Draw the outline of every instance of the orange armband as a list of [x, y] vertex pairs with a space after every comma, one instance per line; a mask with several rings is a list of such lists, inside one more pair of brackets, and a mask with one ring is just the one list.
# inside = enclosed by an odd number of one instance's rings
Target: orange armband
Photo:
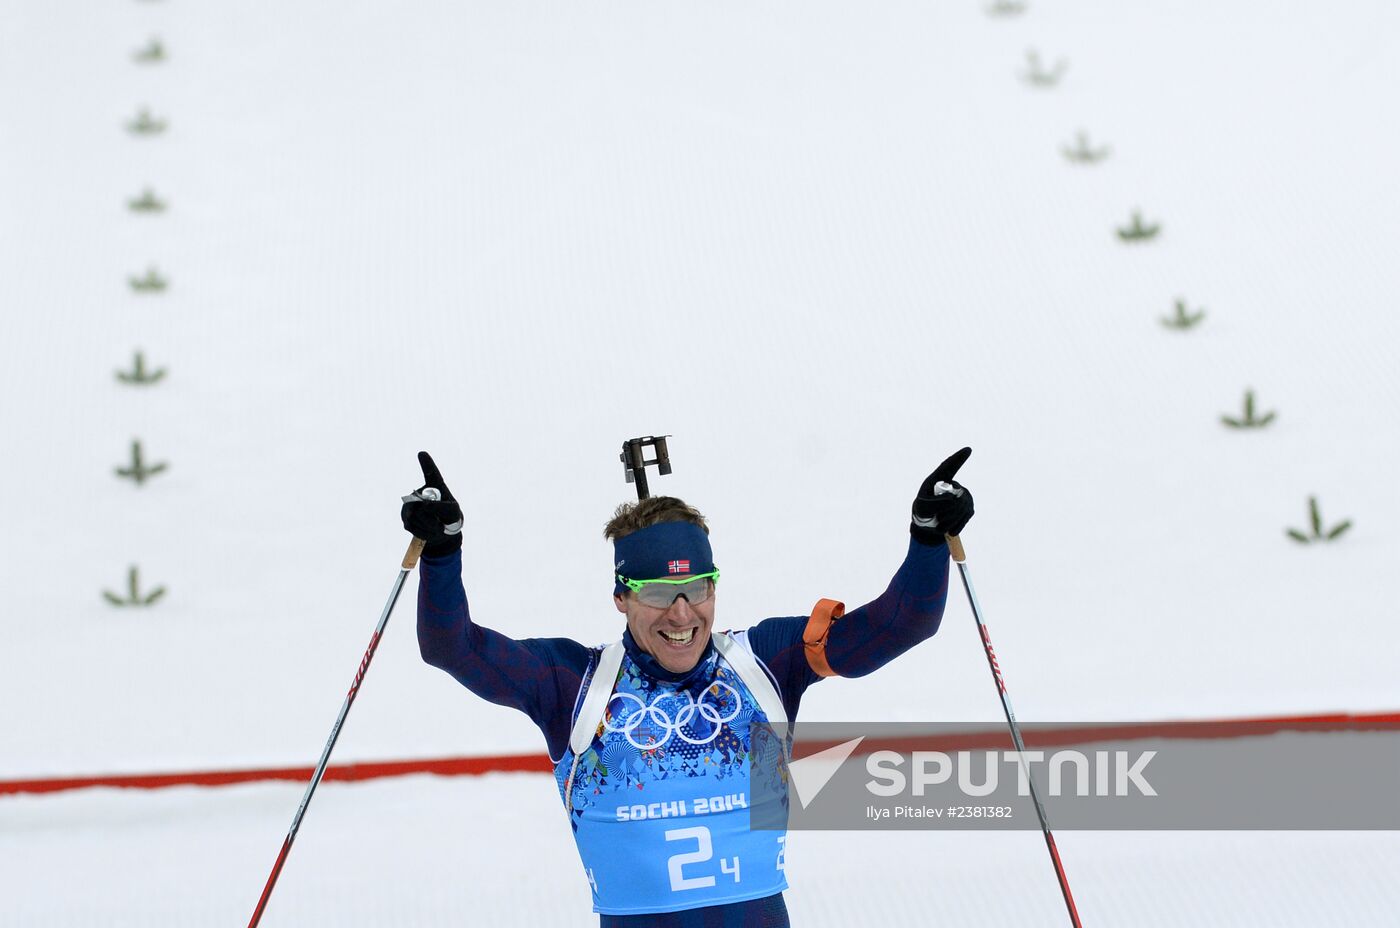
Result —
[[831, 667], [826, 656], [826, 645], [831, 625], [844, 615], [844, 604], [834, 600], [822, 598], [815, 606], [804, 629], [803, 638], [805, 655], [810, 667], [821, 677], [829, 677], [838, 675]]

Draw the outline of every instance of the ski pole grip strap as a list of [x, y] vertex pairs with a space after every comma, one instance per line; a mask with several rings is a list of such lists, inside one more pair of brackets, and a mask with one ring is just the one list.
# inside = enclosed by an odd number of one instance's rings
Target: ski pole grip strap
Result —
[[826, 645], [831, 625], [844, 614], [844, 604], [838, 601], [823, 598], [818, 601], [809, 617], [803, 633], [804, 652], [809, 666], [821, 677], [829, 677], [838, 675], [830, 665], [826, 655]]
[[412, 570], [416, 565], [423, 551], [426, 541], [425, 539], [414, 537], [409, 545], [401, 565], [404, 570]]
[[965, 553], [959, 536], [955, 535], [947, 535], [946, 538], [952, 560], [956, 562], [961, 563], [965, 561]]

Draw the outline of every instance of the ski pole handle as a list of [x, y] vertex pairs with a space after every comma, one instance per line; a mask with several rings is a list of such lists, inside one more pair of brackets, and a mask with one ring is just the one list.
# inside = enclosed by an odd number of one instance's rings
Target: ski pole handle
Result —
[[411, 540], [404, 557], [401, 566], [403, 570], [412, 570], [416, 565], [423, 551], [426, 541], [420, 538], [415, 537]]
[[[403, 570], [413, 570], [421, 556], [427, 540], [415, 537], [411, 540], [401, 564]], [[431, 501], [437, 501], [441, 499], [441, 493], [434, 487], [425, 487], [418, 496], [423, 499]], [[406, 502], [412, 497], [404, 497]]]
[[[962, 564], [965, 560], [965, 553], [958, 535], [945, 535], [952, 560]], [[964, 493], [963, 489], [956, 487], [948, 481], [938, 481], [934, 486], [934, 495], [943, 495], [948, 494], [958, 497], [962, 497]]]

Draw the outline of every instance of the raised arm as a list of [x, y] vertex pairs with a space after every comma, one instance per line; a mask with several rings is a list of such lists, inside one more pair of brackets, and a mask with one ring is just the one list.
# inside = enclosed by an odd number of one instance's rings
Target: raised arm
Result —
[[952, 478], [971, 455], [971, 448], [963, 448], [943, 461], [922, 483], [912, 505], [909, 548], [905, 560], [886, 590], [879, 598], [847, 614], [831, 626], [826, 643], [826, 656], [832, 670], [839, 676], [854, 677], [867, 675], [936, 633], [946, 604], [949, 556], [945, 536], [959, 534], [973, 515], [972, 495]]
[[[573, 705], [591, 656], [588, 647], [566, 638], [516, 640], [472, 622], [461, 574], [461, 511], [429, 455], [419, 454], [425, 481], [425, 487], [403, 501], [402, 519], [407, 529], [426, 542], [420, 566], [417, 631], [423, 660], [444, 670], [477, 695], [492, 702], [524, 711], [543, 732], [552, 758], [560, 756], [567, 741]], [[441, 499], [432, 500], [422, 489], [436, 488]]]
[[906, 557], [885, 591], [874, 600], [848, 612], [831, 626], [826, 643], [827, 661], [839, 677], [857, 677], [869, 674], [935, 634], [940, 625], [946, 601], [949, 568], [947, 544], [929, 545], [911, 537]]
[[417, 628], [421, 655], [426, 662], [445, 671], [478, 696], [497, 704], [519, 709], [528, 715], [544, 733], [552, 758], [560, 756], [567, 741], [574, 701], [591, 656], [588, 647], [567, 638], [514, 639], [472, 621], [461, 576], [461, 554], [457, 553], [421, 560]]
[[[832, 625], [826, 641], [826, 658], [838, 677], [855, 677], [867, 675], [933, 635], [941, 622], [947, 591], [949, 564], [947, 544], [928, 545], [912, 538], [905, 558], [884, 592], [874, 600], [852, 610]], [[766, 619], [748, 631], [748, 640], [756, 656], [766, 664], [775, 677], [789, 717], [795, 719], [804, 689], [822, 678], [811, 667], [804, 648], [803, 635], [809, 619], [807, 615]]]
[[[884, 592], [874, 600], [848, 612], [829, 627], [824, 646], [827, 663], [837, 676], [856, 677], [871, 673], [937, 632], [946, 602], [950, 560], [944, 535], [959, 533], [974, 513], [971, 494], [952, 478], [971, 453], [966, 447], [948, 458], [925, 479], [913, 503], [909, 546], [904, 560]], [[748, 637], [756, 655], [765, 662], [776, 677], [790, 716], [794, 718], [802, 691], [821, 678], [808, 661], [803, 638], [808, 625], [808, 616], [766, 619], [750, 630]]]

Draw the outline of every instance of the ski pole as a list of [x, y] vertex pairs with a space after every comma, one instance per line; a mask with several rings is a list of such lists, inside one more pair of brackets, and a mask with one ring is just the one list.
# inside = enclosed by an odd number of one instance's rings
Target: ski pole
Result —
[[[416, 566], [425, 545], [425, 540], [415, 537], [411, 542], [403, 559], [400, 571], [329, 736], [311, 780], [296, 812], [249, 924], [247, 928], [257, 928], [314, 792], [325, 772], [329, 758], [392, 612], [409, 572]], [[435, 500], [440, 498], [439, 490], [429, 487], [421, 490], [421, 498]]]
[[1071, 921], [1074, 928], [1082, 928], [1079, 917], [1047, 818], [1024, 758], [1025, 747], [987, 629], [983, 621], [980, 608], [965, 560], [965, 552], [959, 536], [947, 535], [947, 540], [951, 556], [958, 567], [964, 588], [976, 622], [989, 666], [995, 682], [1025, 777]]

